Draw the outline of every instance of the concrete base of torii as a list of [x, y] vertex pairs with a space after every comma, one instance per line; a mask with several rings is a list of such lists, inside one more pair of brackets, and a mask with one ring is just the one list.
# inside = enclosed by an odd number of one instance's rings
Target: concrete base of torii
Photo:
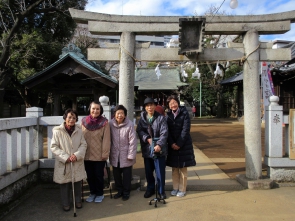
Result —
[[245, 174], [238, 174], [236, 177], [237, 181], [245, 188], [246, 188], [254, 190], [265, 190], [273, 188], [275, 185], [274, 181], [268, 178], [254, 179], [247, 178]]

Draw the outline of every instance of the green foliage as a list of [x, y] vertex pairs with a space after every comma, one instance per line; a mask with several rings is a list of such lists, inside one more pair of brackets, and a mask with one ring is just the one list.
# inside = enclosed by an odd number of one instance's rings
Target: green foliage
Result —
[[[212, 115], [214, 109], [216, 109], [218, 105], [224, 105], [225, 101], [227, 105], [234, 100], [237, 92], [235, 87], [228, 87], [224, 88], [220, 85], [220, 81], [224, 79], [228, 78], [234, 75], [242, 70], [242, 68], [234, 64], [229, 67], [225, 72], [223, 77], [218, 76], [214, 79], [214, 75], [210, 70], [208, 64], [203, 65], [199, 65], [199, 70], [201, 74], [201, 78], [199, 79], [195, 78], [191, 78], [192, 74], [195, 71], [195, 67], [186, 69], [188, 76], [187, 82], [189, 85], [188, 87], [184, 88], [182, 96], [190, 103], [199, 104], [201, 98], [202, 105], [208, 107], [208, 114]], [[215, 67], [216, 64], [212, 65]], [[232, 103], [229, 104], [232, 105]]]
[[148, 62], [147, 67], [148, 68], [155, 68], [157, 65], [157, 63], [155, 62]]

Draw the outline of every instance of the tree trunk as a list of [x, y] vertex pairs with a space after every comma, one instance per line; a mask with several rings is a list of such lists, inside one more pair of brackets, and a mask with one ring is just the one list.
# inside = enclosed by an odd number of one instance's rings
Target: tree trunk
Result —
[[30, 95], [29, 97], [28, 94], [24, 86], [19, 83], [16, 79], [12, 78], [11, 80], [13, 84], [15, 89], [18, 91], [24, 102], [26, 107], [27, 108], [31, 107], [31, 100], [35, 100], [34, 99], [30, 99]]
[[218, 91], [217, 96], [217, 118], [222, 118], [224, 117], [224, 113], [223, 100], [222, 96]]
[[4, 96], [5, 92], [4, 89], [0, 88], [0, 118], [3, 118], [3, 114], [4, 100]]
[[234, 89], [232, 93], [233, 98], [232, 101], [231, 113], [231, 117], [233, 117], [237, 118], [238, 116], [238, 110], [237, 105], [238, 107], [238, 101], [237, 90]]
[[5, 88], [8, 84], [11, 78], [12, 74], [12, 69], [11, 69], [8, 67], [0, 66], [0, 118], [4, 117], [3, 116], [4, 99], [5, 89]]

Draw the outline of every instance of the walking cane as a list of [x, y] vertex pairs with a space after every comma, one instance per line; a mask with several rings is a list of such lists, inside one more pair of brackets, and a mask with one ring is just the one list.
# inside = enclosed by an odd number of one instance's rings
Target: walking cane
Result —
[[71, 161], [70, 165], [71, 163], [71, 168], [72, 182], [72, 187], [73, 197], [74, 211], [74, 217], [78, 216], [76, 214], [75, 199], [74, 184], [74, 179], [73, 166]]

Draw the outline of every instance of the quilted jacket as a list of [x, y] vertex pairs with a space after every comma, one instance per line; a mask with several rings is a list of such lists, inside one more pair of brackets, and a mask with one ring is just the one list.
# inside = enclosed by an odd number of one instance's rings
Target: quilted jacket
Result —
[[[169, 131], [168, 140], [168, 154], [166, 162], [167, 166], [180, 168], [192, 166], [196, 165], [192, 141], [190, 134], [190, 119], [189, 114], [186, 108], [187, 107], [179, 106], [180, 111], [174, 120], [174, 114], [169, 109], [166, 116]], [[175, 150], [171, 147], [174, 142], [181, 148], [179, 150]]]
[[109, 156], [111, 143], [110, 136], [110, 127], [108, 122], [105, 126], [99, 129], [92, 131], [88, 130], [83, 126], [82, 125], [82, 129], [87, 145], [87, 149], [85, 157], [85, 160], [94, 161], [102, 161], [102, 157], [103, 158], [107, 159]]
[[[153, 138], [158, 138], [156, 142], [155, 141], [155, 145], [159, 145], [161, 148], [161, 154], [158, 155], [161, 156], [166, 156], [167, 154], [167, 147], [168, 129], [166, 120], [164, 116], [155, 111], [154, 113], [153, 120], [151, 123], [152, 135]], [[147, 114], [144, 110], [141, 114], [141, 117], [138, 123], [136, 131], [137, 131], [141, 146], [142, 153], [142, 157], [147, 158], [152, 158], [152, 157], [150, 153], [150, 145], [147, 140], [151, 137], [148, 128], [149, 123], [148, 122], [146, 118]]]
[[[111, 137], [111, 143], [110, 160], [110, 164], [115, 167], [117, 167], [119, 161], [120, 163], [120, 168], [129, 167], [135, 164], [136, 160], [137, 146], [137, 140], [136, 133], [135, 131], [133, 122], [126, 118], [125, 119], [122, 123], [118, 125], [118, 124], [114, 118], [110, 121]], [[132, 160], [127, 160], [130, 159]]]

